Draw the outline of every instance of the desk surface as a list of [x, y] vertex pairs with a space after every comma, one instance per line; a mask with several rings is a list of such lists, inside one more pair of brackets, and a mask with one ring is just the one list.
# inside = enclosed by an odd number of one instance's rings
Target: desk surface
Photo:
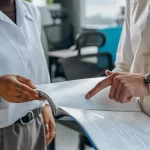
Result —
[[[72, 50], [69, 49], [65, 50], [61, 50], [57, 51], [59, 50], [55, 51], [50, 51], [46, 54], [50, 57], [65, 58], [76, 56], [78, 55], [78, 51], [76, 50]], [[81, 55], [92, 54], [96, 54], [98, 51], [97, 47], [86, 47], [88, 48], [83, 48], [81, 51]]]

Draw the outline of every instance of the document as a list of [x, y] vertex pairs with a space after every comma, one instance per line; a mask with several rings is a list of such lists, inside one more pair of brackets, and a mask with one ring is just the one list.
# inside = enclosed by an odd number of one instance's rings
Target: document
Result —
[[93, 78], [91, 79], [87, 79], [79, 80], [48, 84], [49, 85], [41, 85], [37, 86], [39, 94], [47, 99], [52, 109], [53, 114], [55, 119], [59, 119], [65, 116], [68, 120], [72, 119], [77, 122], [82, 129], [85, 134], [88, 138], [95, 149], [102, 150], [150, 150], [150, 118], [145, 114], [141, 110], [141, 108], [136, 98], [133, 98], [130, 103], [125, 104], [121, 104], [109, 99], [109, 93], [110, 87], [105, 89], [89, 100], [86, 99], [85, 96], [89, 90], [90, 90], [100, 81], [105, 78]]
[[150, 118], [143, 113], [141, 112], [123, 112], [105, 111], [85, 110], [74, 109], [61, 107], [61, 109], [67, 113], [75, 119], [82, 127], [93, 143], [93, 148], [95, 145], [95, 149], [102, 150], [150, 150]]
[[86, 79], [70, 81], [58, 83], [49, 84], [47, 85], [43, 85], [37, 86], [39, 91], [41, 91], [46, 94], [44, 95], [43, 93], [43, 97], [46, 97], [49, 102], [52, 103], [53, 103], [53, 108], [55, 105], [56, 109], [60, 106], [65, 107], [75, 108], [84, 109], [108, 110], [123, 111], [141, 111], [141, 108], [136, 98], [132, 98], [134, 99], [129, 103], [125, 104], [118, 103], [112, 100], [110, 100], [108, 96], [109, 94], [110, 87], [107, 88], [100, 92], [95, 96], [92, 99], [88, 100], [85, 97], [85, 96], [89, 90], [90, 90], [100, 81], [104, 79], [105, 78], [94, 78], [90, 79]]

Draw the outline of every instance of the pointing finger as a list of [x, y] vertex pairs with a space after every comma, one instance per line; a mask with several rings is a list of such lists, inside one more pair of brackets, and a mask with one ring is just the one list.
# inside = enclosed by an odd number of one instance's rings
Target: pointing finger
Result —
[[112, 84], [113, 75], [110, 75], [110, 76], [103, 80], [98, 83], [92, 90], [87, 93], [86, 98], [89, 99], [91, 98], [99, 92]]

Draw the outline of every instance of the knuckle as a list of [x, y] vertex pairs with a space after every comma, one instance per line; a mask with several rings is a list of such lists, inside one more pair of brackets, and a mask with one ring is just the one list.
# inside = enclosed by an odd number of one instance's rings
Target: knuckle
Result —
[[31, 84], [31, 80], [30, 79], [26, 79], [26, 82], [29, 84]]
[[118, 77], [119, 76], [115, 77], [113, 81], [116, 82], [117, 82], [121, 79]]
[[109, 98], [112, 99], [113, 99], [113, 98], [112, 94], [109, 94]]
[[123, 88], [123, 89], [126, 93], [129, 89], [128, 85], [124, 85]]
[[116, 72], [114, 72], [113, 75], [116, 76], [119, 74]]
[[118, 90], [122, 90], [123, 86], [124, 88], [124, 83], [123, 82], [119, 82], [118, 86]]
[[27, 91], [27, 95], [29, 96], [33, 96], [33, 91], [29, 91], [31, 90]]
[[20, 79], [22, 77], [20, 75], [16, 75], [16, 78]]
[[123, 85], [124, 83], [124, 81], [122, 80], [120, 80], [120, 84]]
[[115, 77], [119, 75], [119, 74], [120, 73], [116, 72], [114, 73], [113, 74], [114, 78]]

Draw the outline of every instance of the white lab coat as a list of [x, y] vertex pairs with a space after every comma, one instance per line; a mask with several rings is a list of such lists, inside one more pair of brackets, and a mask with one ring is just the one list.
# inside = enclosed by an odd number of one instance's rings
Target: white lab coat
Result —
[[[40, 32], [41, 24], [40, 15], [39, 11], [30, 4], [24, 1], [20, 0], [16, 0], [17, 23], [17, 25], [12, 21], [3, 13], [0, 10], [0, 76], [7, 74], [14, 74], [26, 77], [26, 78], [31, 79], [34, 84], [46, 84], [50, 82], [48, 70], [40, 38]], [[6, 102], [3, 98], [0, 98], [0, 128], [8, 126], [12, 124], [31, 110], [41, 107], [43, 104], [43, 102], [37, 101], [30, 102], [19, 104], [14, 104]]]
[[[116, 64], [115, 62], [116, 67], [114, 71], [141, 73], [150, 73], [150, 0], [126, 0], [127, 4], [125, 21], [119, 46], [117, 54]], [[147, 98], [141, 99], [141, 100], [144, 111], [150, 116], [150, 97], [145, 97]]]

